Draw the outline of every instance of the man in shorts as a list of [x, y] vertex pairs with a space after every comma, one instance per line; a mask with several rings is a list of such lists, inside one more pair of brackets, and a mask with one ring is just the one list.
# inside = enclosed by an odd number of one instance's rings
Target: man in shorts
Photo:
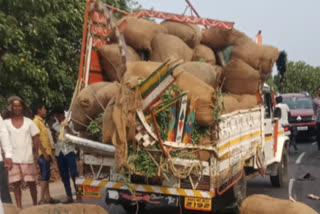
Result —
[[49, 160], [45, 160], [44, 156], [41, 150], [39, 150], [39, 157], [38, 161], [40, 170], [40, 183], [41, 191], [39, 204], [51, 203], [52, 204], [59, 203], [60, 201], [55, 199], [50, 196], [49, 186], [51, 173], [51, 165], [53, 154], [48, 130], [44, 122], [44, 119], [46, 115], [47, 111], [45, 106], [44, 103], [38, 102], [40, 103], [37, 103], [33, 104], [32, 109], [34, 115], [35, 115], [33, 120], [34, 122], [37, 126], [40, 131], [39, 135], [41, 144], [44, 149], [45, 149], [46, 153], [49, 157]]
[[37, 200], [36, 177], [37, 173], [34, 164], [34, 159], [38, 161], [38, 149], [40, 148], [43, 153], [45, 160], [50, 160], [44, 148], [41, 146], [39, 136], [39, 130], [33, 121], [23, 115], [25, 105], [21, 98], [14, 96], [9, 98], [8, 97], [8, 102], [9, 118], [4, 121], [5, 124], [9, 133], [11, 144], [12, 144], [13, 152], [12, 158], [13, 164], [12, 168], [9, 172], [9, 183], [13, 185], [14, 193], [17, 205], [18, 208], [22, 208], [22, 197], [21, 184], [23, 180], [29, 187], [33, 203], [33, 205], [37, 205]]

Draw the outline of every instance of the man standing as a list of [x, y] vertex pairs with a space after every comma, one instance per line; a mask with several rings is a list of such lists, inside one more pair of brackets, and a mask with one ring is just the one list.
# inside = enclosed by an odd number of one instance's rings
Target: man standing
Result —
[[38, 161], [40, 169], [40, 182], [41, 192], [39, 204], [52, 203], [59, 203], [59, 200], [54, 199], [50, 196], [49, 185], [51, 173], [51, 165], [52, 159], [51, 157], [53, 154], [51, 145], [48, 131], [44, 121], [47, 111], [44, 104], [42, 103], [37, 103], [32, 106], [33, 114], [35, 115], [34, 118], [34, 122], [37, 126], [40, 131], [39, 135], [41, 144], [49, 158], [48, 160], [45, 159], [42, 151], [41, 150], [37, 151], [39, 152], [39, 157]]
[[[62, 124], [65, 120], [65, 113], [63, 107], [55, 107], [52, 112], [57, 120], [57, 122], [52, 125], [53, 130], [56, 142], [55, 150], [55, 154], [57, 161], [60, 175], [64, 184], [65, 189], [67, 198], [63, 203], [72, 203], [73, 201], [71, 188], [70, 183], [70, 175], [76, 192], [76, 187], [75, 180], [78, 175], [77, 169], [75, 149], [74, 145], [66, 141], [59, 138], [60, 133]], [[74, 135], [73, 127], [71, 122], [67, 126], [63, 127], [63, 131], [64, 131], [63, 135], [67, 133]]]
[[[25, 108], [24, 102], [18, 96], [13, 96], [8, 99], [8, 103], [9, 117], [11, 118], [5, 120], [4, 122], [8, 130], [13, 151], [12, 157], [13, 165], [11, 170], [9, 170], [9, 183], [13, 185], [15, 198], [18, 208], [22, 208], [22, 201], [21, 182], [23, 181], [28, 184], [33, 202], [33, 205], [37, 205], [36, 173], [37, 175], [36, 169], [34, 165], [34, 159], [38, 160], [38, 149], [40, 148], [44, 155], [44, 157], [47, 161], [49, 159], [44, 149], [40, 144], [39, 134], [39, 130], [32, 120], [26, 117], [24, 117], [23, 112]], [[34, 152], [32, 151], [34, 146]]]
[[[288, 105], [284, 103], [283, 104], [283, 100], [282, 96], [279, 96], [275, 98], [277, 103], [276, 108], [278, 108], [281, 110], [281, 114], [280, 123], [283, 127], [285, 126], [289, 126], [288, 117], [290, 111]], [[291, 127], [290, 130], [291, 131], [290, 138], [290, 146], [293, 146], [296, 152], [298, 149], [297, 147], [295, 135], [298, 133], [296, 133], [296, 129], [295, 127]]]
[[[8, 184], [8, 171], [6, 170], [11, 170], [12, 166], [12, 146], [10, 142], [9, 135], [6, 126], [5, 126], [2, 118], [0, 114], [0, 198], [2, 202], [7, 203], [12, 203], [9, 191]], [[3, 149], [4, 156], [4, 160], [3, 162], [2, 150]]]
[[314, 112], [316, 116], [317, 130], [317, 139], [318, 147], [318, 151], [320, 151], [320, 85], [317, 89], [318, 98], [317, 96], [313, 101], [313, 106]]

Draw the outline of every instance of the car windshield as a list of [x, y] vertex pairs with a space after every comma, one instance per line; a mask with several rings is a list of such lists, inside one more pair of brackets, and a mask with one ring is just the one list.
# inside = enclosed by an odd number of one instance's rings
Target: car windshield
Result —
[[283, 102], [287, 104], [290, 110], [291, 109], [311, 109], [313, 108], [312, 101], [310, 97], [292, 97], [288, 98], [283, 98]]

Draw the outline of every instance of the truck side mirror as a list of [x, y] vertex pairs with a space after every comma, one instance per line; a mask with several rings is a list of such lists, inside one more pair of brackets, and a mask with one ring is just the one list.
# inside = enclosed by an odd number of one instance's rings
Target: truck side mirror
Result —
[[281, 109], [278, 107], [276, 107], [274, 111], [273, 118], [274, 121], [282, 119], [281, 118]]

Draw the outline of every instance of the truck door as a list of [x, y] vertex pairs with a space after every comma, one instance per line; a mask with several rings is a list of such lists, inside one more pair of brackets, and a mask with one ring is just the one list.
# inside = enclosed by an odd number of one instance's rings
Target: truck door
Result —
[[264, 105], [265, 109], [264, 116], [264, 134], [265, 132], [264, 141], [265, 141], [264, 144], [265, 158], [267, 162], [266, 164], [269, 165], [267, 164], [271, 163], [274, 157], [274, 139], [273, 141], [274, 135], [274, 126], [275, 124], [273, 122], [273, 109], [274, 111], [272, 95], [270, 92], [265, 92], [264, 95]]

